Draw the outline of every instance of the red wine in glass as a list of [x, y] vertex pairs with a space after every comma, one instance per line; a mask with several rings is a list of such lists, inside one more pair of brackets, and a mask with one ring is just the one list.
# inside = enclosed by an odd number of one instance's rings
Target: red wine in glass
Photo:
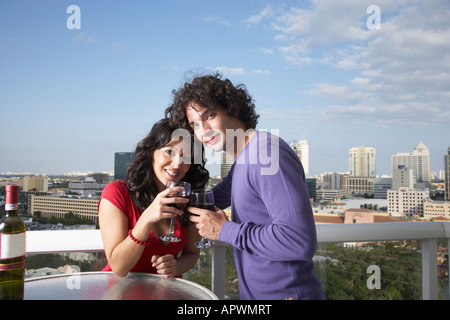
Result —
[[[166, 188], [169, 188], [181, 186], [185, 189], [184, 190], [170, 194], [169, 197], [176, 197], [189, 198], [189, 197], [191, 190], [191, 186], [189, 183], [181, 181], [177, 182], [173, 181], [169, 181], [166, 186]], [[178, 242], [182, 240], [174, 235], [174, 227], [175, 219], [177, 218], [171, 218], [170, 221], [170, 225], [168, 234], [161, 236], [160, 237], [161, 240], [171, 242]], [[181, 210], [185, 207], [187, 203], [173, 203], [168, 206], [172, 206]]]
[[[191, 192], [190, 201], [190, 205], [195, 207], [209, 210], [213, 211], [214, 207], [214, 198], [212, 190], [198, 189]], [[204, 237], [200, 241], [194, 244], [195, 247], [200, 248], [207, 248], [213, 245], [215, 243], [210, 240]]]
[[[186, 207], [187, 203], [176, 203], [172, 204], [167, 205], [173, 207], [174, 207], [180, 210], [182, 210]], [[178, 197], [180, 197], [179, 195]]]

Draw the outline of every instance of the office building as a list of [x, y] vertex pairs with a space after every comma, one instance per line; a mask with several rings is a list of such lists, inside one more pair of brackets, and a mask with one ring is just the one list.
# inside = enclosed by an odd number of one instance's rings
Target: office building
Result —
[[221, 159], [221, 178], [224, 178], [228, 173], [232, 166], [234, 162], [234, 157], [226, 152], [222, 152]]
[[350, 190], [342, 189], [330, 189], [318, 188], [316, 191], [316, 200], [319, 201], [334, 201], [351, 196], [351, 192]]
[[48, 177], [44, 175], [43, 176], [39, 176], [29, 177], [27, 176], [23, 178], [23, 191], [26, 192], [34, 191], [37, 192], [48, 192]]
[[30, 194], [28, 204], [28, 211], [29, 215], [33, 216], [38, 213], [43, 217], [50, 217], [63, 218], [65, 214], [70, 212], [98, 223], [98, 198], [92, 199], [85, 199], [73, 197], [66, 197], [38, 196]]
[[292, 142], [291, 141], [290, 146], [297, 155], [302, 163], [305, 174], [305, 176], [309, 176], [309, 142], [306, 140], [296, 140]]
[[419, 144], [415, 147], [411, 153], [399, 153], [395, 155], [392, 155], [392, 173], [397, 167], [402, 166], [414, 170], [416, 175], [416, 182], [430, 182], [430, 153], [427, 147], [420, 141]]
[[444, 176], [445, 200], [450, 201], [450, 146], [448, 149], [448, 154], [444, 156]]
[[361, 177], [376, 177], [376, 148], [360, 146], [349, 149], [349, 168], [350, 176]]
[[98, 184], [94, 179], [90, 177], [86, 177], [84, 180], [74, 181], [70, 181], [69, 184], [69, 188], [71, 192], [76, 193], [84, 197], [87, 197], [96, 196], [98, 192], [99, 196], [104, 186], [104, 184]]
[[330, 189], [343, 189], [344, 187], [344, 178], [349, 175], [346, 173], [330, 172], [325, 173], [320, 175], [321, 185], [323, 188]]
[[416, 175], [414, 170], [410, 168], [408, 168], [403, 165], [399, 165], [398, 167], [393, 169], [392, 176], [392, 189], [397, 190], [402, 187], [406, 187], [410, 189], [414, 189], [416, 185]]
[[366, 196], [370, 197], [373, 196], [374, 192], [374, 177], [359, 177], [345, 176], [344, 181], [344, 189], [345, 189], [351, 192], [351, 194], [361, 196]]
[[392, 178], [375, 178], [374, 181], [374, 199], [387, 199], [387, 191], [392, 188]]
[[388, 190], [388, 215], [395, 217], [406, 217], [423, 216], [424, 210], [424, 203], [429, 197], [429, 189], [417, 190], [412, 190], [406, 187], [404, 187], [397, 190]]
[[126, 178], [126, 173], [128, 166], [130, 163], [134, 158], [134, 153], [132, 152], [117, 152], [116, 154], [115, 152], [114, 169], [114, 180], [125, 180]]
[[316, 178], [306, 178], [306, 182], [309, 196], [312, 201], [316, 201], [317, 200], [316, 191], [317, 186], [316, 185]]
[[450, 219], [450, 202], [448, 201], [432, 201], [428, 199], [424, 202], [424, 218], [433, 219], [439, 218], [443, 218]]

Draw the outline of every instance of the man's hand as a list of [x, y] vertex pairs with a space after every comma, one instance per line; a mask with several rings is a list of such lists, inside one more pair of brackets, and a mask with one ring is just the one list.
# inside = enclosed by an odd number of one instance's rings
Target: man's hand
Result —
[[224, 222], [228, 220], [225, 212], [214, 206], [214, 211], [192, 207], [192, 206], [187, 209], [191, 214], [190, 219], [191, 222], [195, 223], [200, 235], [207, 238], [211, 240], [219, 240], [219, 236], [220, 230]]

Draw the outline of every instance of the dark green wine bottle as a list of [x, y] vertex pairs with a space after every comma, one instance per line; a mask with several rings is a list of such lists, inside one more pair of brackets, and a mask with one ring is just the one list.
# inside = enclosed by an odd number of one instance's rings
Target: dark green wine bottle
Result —
[[21, 218], [17, 215], [18, 211], [18, 186], [8, 185], [6, 188], [6, 198], [5, 207], [6, 215], [0, 221], [0, 300], [22, 300], [24, 291], [25, 257], [25, 242], [26, 238], [25, 233], [25, 225]]

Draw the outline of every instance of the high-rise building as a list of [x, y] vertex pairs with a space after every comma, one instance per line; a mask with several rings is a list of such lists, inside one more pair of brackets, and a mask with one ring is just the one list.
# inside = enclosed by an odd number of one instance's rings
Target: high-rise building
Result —
[[392, 178], [375, 178], [374, 181], [374, 198], [377, 199], [387, 199], [387, 191], [392, 188]]
[[228, 173], [232, 166], [234, 162], [234, 157], [226, 152], [222, 152], [221, 159], [221, 178], [224, 178]]
[[305, 176], [309, 176], [309, 142], [306, 140], [296, 140], [290, 143], [290, 147], [292, 148], [299, 158], [303, 166], [304, 172], [305, 172]]
[[444, 155], [444, 174], [445, 200], [450, 201], [450, 146], [448, 149], [448, 154], [446, 155]]
[[48, 177], [44, 175], [42, 176], [37, 176], [31, 177], [25, 176], [23, 179], [23, 191], [27, 192], [29, 191], [44, 192], [48, 192]]
[[416, 215], [423, 216], [424, 210], [424, 203], [429, 197], [429, 189], [415, 190], [411, 190], [405, 187], [406, 188], [400, 188], [397, 190], [388, 190], [388, 215], [396, 217], [412, 217]]
[[132, 152], [116, 152], [115, 154], [114, 167], [114, 180], [125, 180], [126, 176], [126, 172], [129, 164], [134, 158], [134, 153]]
[[345, 177], [349, 174], [345, 173], [332, 172], [328, 172], [320, 175], [320, 178], [322, 183], [322, 187], [328, 189], [343, 189], [344, 187], [344, 181]]
[[410, 168], [408, 168], [403, 165], [399, 165], [397, 169], [393, 169], [392, 176], [392, 189], [396, 190], [402, 187], [406, 187], [412, 190], [415, 188], [416, 182], [416, 174], [414, 170]]
[[397, 153], [397, 155], [392, 155], [392, 173], [397, 167], [402, 165], [406, 167], [415, 171], [416, 175], [416, 182], [430, 182], [430, 153], [427, 147], [421, 142], [414, 148], [414, 150], [410, 153]]
[[306, 178], [306, 180], [308, 192], [310, 199], [314, 199], [312, 200], [315, 201], [317, 200], [316, 191], [316, 182], [317, 182], [316, 178]]
[[365, 177], [376, 177], [376, 149], [371, 147], [360, 146], [360, 147], [349, 148], [349, 168], [350, 176]]

